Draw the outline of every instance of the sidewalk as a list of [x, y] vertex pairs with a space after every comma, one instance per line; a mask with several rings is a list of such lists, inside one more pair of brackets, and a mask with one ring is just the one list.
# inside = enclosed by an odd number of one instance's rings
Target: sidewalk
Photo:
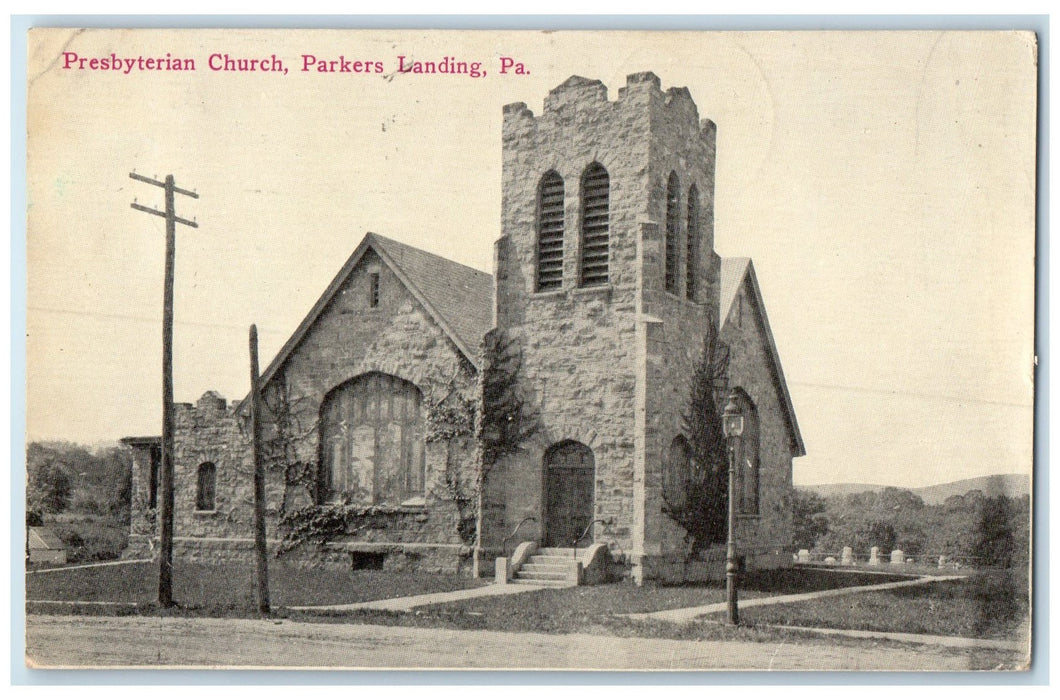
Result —
[[[924, 576], [913, 580], [825, 590], [806, 593], [782, 595], [769, 597], [740, 600], [739, 605], [740, 609], [761, 606], [806, 601], [859, 592], [879, 591], [926, 584], [931, 582], [951, 580], [964, 578], [964, 576]], [[648, 619], [665, 621], [679, 624], [688, 623], [702, 616], [725, 611], [727, 607], [726, 601], [701, 606], [644, 613], [627, 614], [623, 617], [641, 620]]]
[[490, 596], [505, 595], [540, 590], [545, 587], [539, 586], [510, 583], [505, 585], [493, 584], [482, 587], [370, 601], [350, 604], [303, 606], [293, 606], [289, 609], [303, 611], [330, 611], [383, 610], [398, 612], [407, 612], [417, 607]]
[[1013, 641], [911, 633], [823, 628], [779, 625], [770, 628], [837, 636], [844, 636], [860, 638], [882, 638], [896, 641], [935, 645], [957, 648], [987, 648], [1028, 652], [1030, 647], [1028, 641]]

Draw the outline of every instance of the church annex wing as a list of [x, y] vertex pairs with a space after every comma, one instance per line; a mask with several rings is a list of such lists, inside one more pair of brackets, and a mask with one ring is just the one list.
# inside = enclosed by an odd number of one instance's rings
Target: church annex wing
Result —
[[732, 307], [743, 285], [747, 284], [759, 312], [774, 378], [787, 420], [793, 443], [796, 447], [796, 456], [803, 456], [807, 453], [798, 425], [777, 349], [765, 309], [765, 306], [751, 259], [746, 257], [722, 258], [720, 269], [720, 321], [722, 328], [727, 324]]

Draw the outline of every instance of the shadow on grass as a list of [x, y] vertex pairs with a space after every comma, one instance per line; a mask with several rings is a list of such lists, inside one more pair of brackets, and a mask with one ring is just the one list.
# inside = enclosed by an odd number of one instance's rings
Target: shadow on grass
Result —
[[884, 591], [855, 592], [842, 597], [750, 608], [743, 614], [749, 624], [798, 626], [997, 639], [1022, 640], [1029, 613], [1029, 593], [1026, 573], [1012, 570], [977, 572], [964, 579], [929, 582], [925, 584]]

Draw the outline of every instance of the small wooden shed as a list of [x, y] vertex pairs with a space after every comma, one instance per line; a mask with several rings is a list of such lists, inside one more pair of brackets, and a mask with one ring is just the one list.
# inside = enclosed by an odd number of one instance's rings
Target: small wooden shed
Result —
[[29, 527], [28, 539], [29, 563], [65, 564], [67, 560], [67, 554], [64, 544], [56, 534], [46, 527]]

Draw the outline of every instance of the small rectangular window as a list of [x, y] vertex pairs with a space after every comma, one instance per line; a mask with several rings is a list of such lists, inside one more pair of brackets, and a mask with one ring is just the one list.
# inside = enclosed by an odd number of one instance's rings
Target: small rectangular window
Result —
[[379, 301], [379, 273], [371, 273], [370, 276], [369, 304], [372, 309], [378, 307]]
[[149, 497], [149, 508], [153, 509], [157, 508], [157, 497], [159, 486], [159, 481], [162, 458], [162, 452], [161, 447], [156, 446], [151, 448], [150, 455]]
[[215, 510], [216, 475], [216, 466], [212, 463], [208, 462], [200, 465], [198, 469], [198, 477], [196, 501], [196, 510], [203, 511], [211, 511]]

